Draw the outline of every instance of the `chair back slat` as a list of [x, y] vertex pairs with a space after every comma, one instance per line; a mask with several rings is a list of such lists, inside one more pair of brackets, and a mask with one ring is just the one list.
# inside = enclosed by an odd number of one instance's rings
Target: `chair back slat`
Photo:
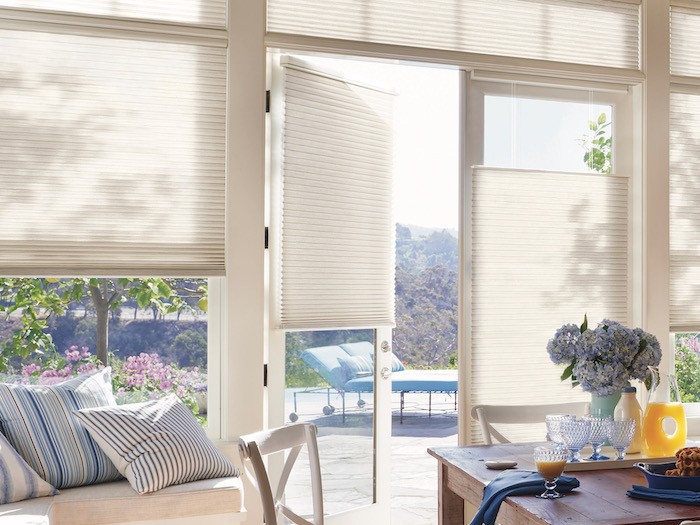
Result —
[[[266, 525], [278, 525], [280, 516], [284, 516], [297, 525], [323, 525], [324, 521], [321, 474], [317, 440], [317, 427], [309, 423], [297, 424], [259, 432], [242, 436], [239, 441], [239, 455], [249, 475], [248, 461], [253, 467], [254, 484], [260, 493]], [[313, 523], [293, 511], [283, 503], [284, 492], [294, 464], [304, 444], [307, 446], [311, 476], [313, 507]], [[287, 450], [289, 451], [274, 494], [263, 456]]]
[[566, 414], [583, 415], [590, 412], [590, 402], [570, 402], [568, 403], [559, 403], [536, 405], [476, 405], [472, 407], [471, 417], [479, 423], [484, 442], [489, 445], [493, 443], [493, 439], [501, 443], [511, 443], [508, 438], [494, 428], [492, 424], [517, 424], [540, 423], [545, 422], [545, 415], [559, 413]]

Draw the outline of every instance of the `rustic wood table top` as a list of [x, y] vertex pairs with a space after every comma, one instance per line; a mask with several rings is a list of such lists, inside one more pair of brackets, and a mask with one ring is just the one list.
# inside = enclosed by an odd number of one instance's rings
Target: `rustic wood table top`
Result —
[[[644, 475], [635, 468], [572, 472], [568, 475], [576, 476], [581, 486], [559, 500], [542, 500], [530, 495], [510, 497], [502, 503], [498, 521], [499, 525], [557, 525], [561, 524], [632, 525], [652, 524], [657, 525], [678, 525], [682, 520], [700, 519], [700, 507], [639, 500], [628, 497], [625, 492], [634, 484], [647, 486]], [[518, 462], [517, 469], [536, 470], [532, 456], [535, 444], [502, 444], [486, 446], [448, 447], [429, 448], [427, 452], [438, 460], [439, 508], [439, 525], [463, 525], [463, 510], [465, 501], [477, 506], [481, 503], [484, 486], [501, 472], [487, 469], [483, 463], [487, 460], [514, 460]]]

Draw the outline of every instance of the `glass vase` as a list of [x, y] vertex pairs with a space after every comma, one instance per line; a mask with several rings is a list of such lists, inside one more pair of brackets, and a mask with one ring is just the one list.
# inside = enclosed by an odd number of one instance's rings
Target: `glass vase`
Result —
[[594, 393], [591, 393], [591, 416], [598, 417], [608, 417], [613, 418], [615, 408], [621, 397], [621, 392], [617, 392], [613, 394], [605, 396], [600, 396]]

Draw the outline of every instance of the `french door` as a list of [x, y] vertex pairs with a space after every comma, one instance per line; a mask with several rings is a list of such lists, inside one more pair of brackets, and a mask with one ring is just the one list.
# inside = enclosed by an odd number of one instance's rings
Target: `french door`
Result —
[[[268, 362], [269, 427], [303, 421], [313, 422], [317, 427], [324, 493], [324, 509], [329, 524], [390, 523], [391, 351], [391, 326], [393, 322], [394, 248], [391, 202], [391, 119], [385, 113], [392, 103], [390, 93], [345, 81], [340, 75], [295, 58], [276, 55], [271, 58], [270, 151], [270, 338]], [[288, 484], [287, 503], [297, 512], [310, 514], [311, 502], [304, 452]], [[273, 461], [269, 468], [282, 468]]]

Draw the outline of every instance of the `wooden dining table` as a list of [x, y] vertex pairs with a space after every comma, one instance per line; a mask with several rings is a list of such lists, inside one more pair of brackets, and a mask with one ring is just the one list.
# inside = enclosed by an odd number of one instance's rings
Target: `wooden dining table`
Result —
[[[567, 473], [577, 478], [581, 486], [559, 499], [551, 500], [539, 499], [532, 495], [515, 496], [506, 498], [501, 506], [497, 521], [498, 525], [639, 525], [643, 524], [666, 525], [677, 525], [684, 520], [695, 519], [700, 520], [700, 507], [695, 506], [646, 501], [630, 498], [625, 494], [634, 484], [647, 486], [645, 476], [637, 468], [617, 468], [613, 469], [579, 471]], [[513, 460], [518, 462], [517, 469], [534, 470], [533, 449], [538, 443], [524, 444], [503, 444], [483, 446], [445, 447], [428, 448], [428, 453], [438, 460], [438, 525], [463, 525], [465, 504], [477, 508], [481, 502], [484, 488], [501, 471], [486, 469], [485, 460]]]

